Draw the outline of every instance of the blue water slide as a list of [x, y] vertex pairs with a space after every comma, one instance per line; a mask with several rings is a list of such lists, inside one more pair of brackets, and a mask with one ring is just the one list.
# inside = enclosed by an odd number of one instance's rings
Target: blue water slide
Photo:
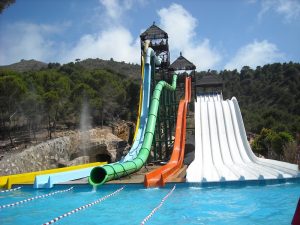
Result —
[[155, 61], [156, 64], [160, 64], [160, 59], [155, 56], [154, 51], [150, 48], [148, 48], [145, 55], [145, 62], [144, 71], [143, 88], [142, 107], [140, 119], [140, 123], [137, 135], [135, 140], [130, 150], [126, 156], [122, 159], [120, 160], [121, 164], [122, 162], [131, 161], [137, 156], [141, 148], [142, 144], [144, 140], [145, 129], [147, 124], [149, 107], [150, 103], [150, 96], [151, 74], [151, 58], [154, 57]]
[[146, 127], [148, 117], [147, 116], [149, 108], [150, 96], [150, 88], [151, 70], [150, 65], [145, 65], [144, 78], [143, 84], [142, 111], [141, 109], [140, 123], [137, 134], [136, 138], [130, 150], [126, 156], [122, 159], [119, 161], [122, 162], [129, 161], [134, 159], [138, 153], [143, 142], [145, 129]]
[[36, 176], [35, 179], [33, 187], [36, 188], [52, 188], [54, 184], [62, 183], [67, 181], [79, 179], [89, 176], [91, 171], [94, 167], [90, 167], [82, 169], [81, 169], [64, 172], [56, 173], [52, 174], [40, 175]]

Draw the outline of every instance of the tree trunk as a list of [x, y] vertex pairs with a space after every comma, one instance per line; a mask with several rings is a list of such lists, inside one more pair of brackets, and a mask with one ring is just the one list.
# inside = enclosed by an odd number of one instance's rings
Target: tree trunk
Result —
[[9, 126], [8, 133], [10, 141], [11, 147], [12, 148], [14, 148], [14, 145], [13, 140], [11, 134], [11, 120], [9, 120]]
[[36, 129], [34, 127], [33, 130], [33, 134], [35, 143], [37, 143], [36, 133]]
[[31, 119], [27, 119], [27, 122], [29, 134], [30, 141], [31, 141], [32, 127], [32, 123], [33, 123]]
[[58, 112], [56, 109], [56, 111], [53, 123], [53, 132], [55, 136], [56, 133], [56, 124]]
[[52, 139], [51, 124], [51, 118], [52, 117], [48, 116], [48, 131], [49, 139]]
[[103, 112], [104, 110], [102, 106], [101, 113], [101, 129], [103, 129], [103, 125], [104, 121], [103, 116]]

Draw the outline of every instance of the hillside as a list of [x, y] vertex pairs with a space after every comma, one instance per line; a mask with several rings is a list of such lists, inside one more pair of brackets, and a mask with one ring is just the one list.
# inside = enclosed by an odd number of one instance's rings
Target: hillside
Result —
[[279, 132], [280, 131], [287, 131], [295, 135], [300, 132], [300, 63], [274, 63], [252, 69], [246, 66], [242, 68], [240, 72], [236, 70], [231, 71], [227, 70], [216, 72], [218, 71], [200, 72], [195, 75], [198, 76], [203, 76], [209, 73], [220, 78], [223, 82], [223, 95], [224, 99], [229, 98], [236, 97], [239, 103], [243, 116], [246, 129], [248, 132], [259, 133], [262, 128], [269, 128]]
[[43, 62], [37, 61], [32, 59], [30, 60], [26, 60], [22, 59], [21, 61], [10, 65], [0, 66], [0, 69], [7, 69], [19, 72], [36, 71], [40, 70], [44, 68], [47, 68], [47, 64]]
[[[44, 63], [30, 60], [10, 65], [11, 70], [6, 67], [0, 69], [0, 127], [0, 134], [3, 140], [18, 130], [33, 133], [41, 129], [48, 129], [49, 135], [60, 127], [68, 128], [80, 126], [80, 120], [84, 105], [88, 105], [90, 126], [109, 125], [114, 121], [121, 119], [135, 121], [137, 110], [140, 81], [140, 66], [110, 60], [88, 59], [62, 65], [55, 63], [49, 63], [46, 68]], [[244, 66], [240, 72], [236, 70], [230, 71], [207, 71], [197, 72], [196, 76], [202, 76], [210, 73], [221, 78], [224, 83], [223, 95], [225, 99], [234, 96], [238, 99], [247, 131], [259, 134], [264, 127], [279, 132], [288, 132], [294, 136], [300, 133], [300, 63], [276, 63], [253, 69]]]
[[[91, 58], [80, 61], [79, 59], [74, 63], [68, 63], [64, 65], [77, 64], [83, 67], [84, 69], [89, 70], [102, 69], [113, 72], [118, 74], [122, 74], [131, 79], [135, 79], [136, 80], [140, 79], [140, 66], [137, 64], [132, 64], [123, 62], [119, 62], [112, 60], [114, 59], [109, 60], [95, 59], [89, 59]], [[46, 64], [46, 63], [34, 60], [24, 60], [24, 59], [19, 62], [10, 65], [0, 66], [0, 69], [6, 69], [22, 73], [23, 72], [38, 71], [42, 69], [53, 68], [57, 68], [63, 66], [58, 63], [52, 63]]]
[[61, 65], [57, 63], [50, 63], [45, 67], [39, 70], [36, 67], [29, 71], [24, 64], [33, 65], [31, 61], [22, 61], [24, 72], [17, 72], [16, 66], [9, 70], [8, 67], [0, 68], [0, 134], [3, 140], [13, 135], [17, 132], [28, 132], [35, 137], [35, 133], [42, 129], [47, 129], [50, 137], [59, 128], [69, 129], [70, 128], [79, 128], [81, 117], [84, 112], [88, 122], [87, 126], [108, 125], [114, 121], [119, 119], [134, 120], [136, 116], [140, 78], [138, 66], [118, 62], [99, 60], [97, 59]]
[[120, 74], [124, 74], [130, 78], [136, 79], [140, 79], [140, 65], [136, 64], [130, 64], [123, 62], [119, 62], [112, 60], [114, 59], [108, 60], [97, 59], [99, 58], [95, 59], [86, 59], [79, 62], [78, 63], [85, 68], [89, 70], [97, 69], [101, 68], [109, 71], [113, 71], [116, 73]]
[[242, 111], [245, 125], [247, 130], [258, 134], [262, 128], [270, 128], [276, 131], [287, 131], [295, 135], [300, 132], [300, 63], [274, 63], [276, 64], [266, 65], [262, 67], [257, 67], [254, 71], [248, 67], [244, 67], [239, 74], [237, 71], [222, 71], [220, 74], [223, 78], [225, 82], [225, 89], [224, 93], [225, 97], [229, 97], [236, 96], [240, 104]]

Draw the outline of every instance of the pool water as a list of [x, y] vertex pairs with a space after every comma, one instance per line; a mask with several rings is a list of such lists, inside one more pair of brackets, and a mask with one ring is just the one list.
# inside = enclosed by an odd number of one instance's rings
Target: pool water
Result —
[[[198, 185], [184, 184], [177, 184], [175, 190], [164, 203], [160, 209], [148, 220], [146, 224], [228, 224], [232, 225], [237, 224], [268, 224], [272, 225], [279, 224], [291, 224], [292, 219], [300, 194], [300, 182], [294, 182], [290, 183], [280, 183], [268, 185], [227, 185], [223, 187], [218, 186], [206, 187], [202, 187]], [[142, 185], [127, 185], [122, 191], [98, 204], [92, 206], [62, 219], [54, 224], [83, 224], [87, 225], [110, 224], [140, 224], [143, 219], [156, 207], [172, 188], [174, 184], [170, 184], [164, 188], [145, 189]], [[42, 224], [74, 209], [92, 202], [119, 189], [123, 185], [104, 185], [94, 192], [91, 186], [85, 185], [77, 185], [72, 191], [61, 193], [8, 208], [0, 209], [0, 225], [35, 224]], [[32, 197], [70, 188], [70, 186], [59, 186], [50, 190], [35, 190], [30, 187], [23, 186], [20, 190], [4, 193], [0, 193], [0, 205], [8, 204]]]

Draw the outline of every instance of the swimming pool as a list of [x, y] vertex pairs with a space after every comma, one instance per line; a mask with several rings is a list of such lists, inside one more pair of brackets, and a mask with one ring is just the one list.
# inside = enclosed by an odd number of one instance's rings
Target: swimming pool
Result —
[[[226, 185], [222, 186], [218, 185], [202, 187], [196, 184], [176, 184], [176, 188], [162, 206], [149, 220], [146, 224], [252, 224], [290, 224], [300, 195], [300, 180], [298, 179], [291, 182], [281, 183], [277, 183], [266, 185], [255, 183]], [[96, 191], [92, 190], [91, 186], [85, 185], [75, 185], [73, 189], [67, 191], [71, 186], [57, 186], [51, 190], [35, 190], [27, 186], [23, 186], [18, 190], [10, 192], [0, 193], [0, 204], [1, 206], [29, 198], [59, 191], [60, 190], [67, 190], [44, 198], [38, 199], [12, 207], [0, 209], [0, 225], [33, 224], [42, 224], [49, 221], [54, 218], [81, 206], [88, 204], [121, 188], [124, 185], [105, 185], [101, 187]], [[112, 196], [95, 205], [63, 218], [54, 224], [84, 224], [88, 225], [99, 224], [140, 224], [143, 219], [160, 203], [162, 198], [168, 194], [175, 184], [169, 184], [164, 188], [146, 189], [141, 185], [126, 185], [124, 189]]]

